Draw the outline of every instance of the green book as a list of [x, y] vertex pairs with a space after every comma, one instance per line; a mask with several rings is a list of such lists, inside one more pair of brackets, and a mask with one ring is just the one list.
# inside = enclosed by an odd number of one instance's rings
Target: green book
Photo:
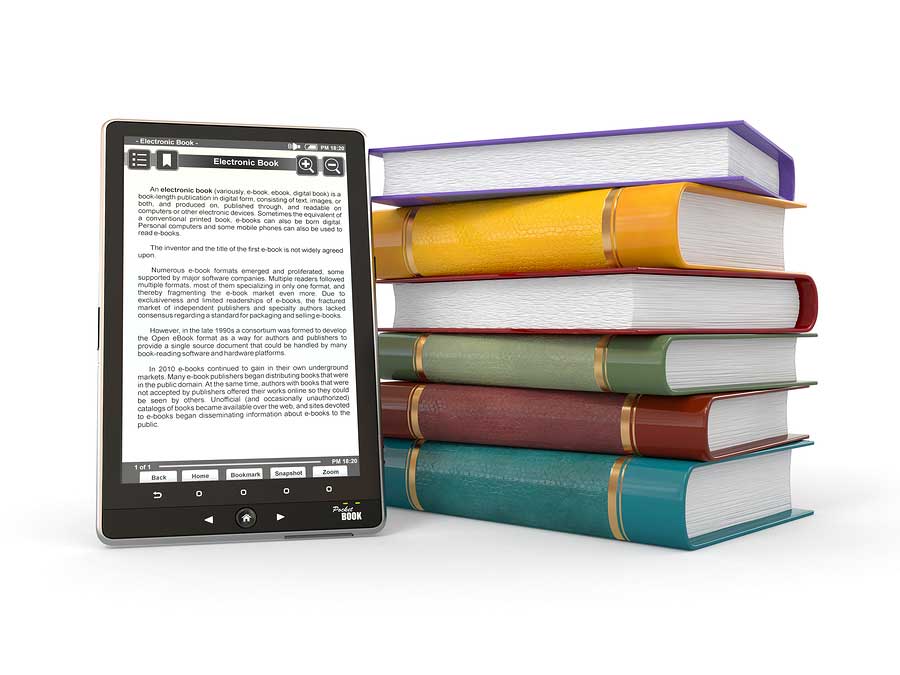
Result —
[[609, 391], [621, 393], [673, 395], [777, 388], [814, 382], [797, 382], [795, 356], [797, 339], [813, 335], [759, 334], [671, 335], [549, 335], [382, 333], [378, 337], [380, 376], [384, 379], [585, 391]]
[[808, 440], [790, 443], [777, 448], [714, 463], [664, 459], [406, 440], [385, 438], [385, 501], [390, 506], [689, 550], [696, 549], [811, 515], [811, 511], [793, 508], [791, 500], [790, 469], [791, 450], [811, 444]]

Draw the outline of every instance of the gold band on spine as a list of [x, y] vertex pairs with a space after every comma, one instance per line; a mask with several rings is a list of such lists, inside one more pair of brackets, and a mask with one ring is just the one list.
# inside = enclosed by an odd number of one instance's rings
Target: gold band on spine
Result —
[[635, 421], [638, 401], [641, 395], [639, 394], [630, 394], [625, 398], [621, 412], [620, 419], [620, 436], [623, 449], [626, 454], [640, 454], [636, 446], [635, 437]]
[[408, 399], [407, 410], [407, 415], [408, 429], [411, 437], [415, 439], [424, 439], [419, 424], [419, 414], [418, 409], [419, 401], [426, 386], [422, 384], [412, 388]]
[[425, 334], [418, 337], [414, 345], [414, 356], [413, 354], [414, 370], [418, 379], [421, 381], [427, 381], [424, 366], [424, 345], [429, 335]]
[[420, 448], [424, 441], [420, 439], [416, 441], [411, 446], [407, 456], [406, 473], [406, 494], [409, 504], [415, 509], [420, 511], [424, 510], [418, 498], [416, 487], [416, 470], [418, 457]]
[[609, 474], [607, 495], [608, 521], [613, 537], [618, 540], [629, 541], [628, 537], [624, 529], [622, 513], [622, 496], [624, 481], [624, 476], [630, 457], [620, 457], [614, 462]]
[[601, 227], [604, 259], [606, 267], [620, 267], [622, 266], [617, 253], [615, 234], [615, 213], [617, 201], [621, 192], [621, 188], [616, 188], [610, 190], [604, 202], [602, 213]]
[[594, 378], [597, 385], [601, 391], [607, 392], [611, 391], [609, 384], [607, 372], [607, 362], [608, 348], [613, 336], [605, 335], [599, 339], [595, 347], [593, 364]]
[[418, 210], [417, 206], [408, 209], [403, 221], [401, 233], [401, 243], [404, 263], [408, 271], [411, 276], [420, 276], [416, 267], [413, 254], [412, 239], [412, 232], [414, 220]]

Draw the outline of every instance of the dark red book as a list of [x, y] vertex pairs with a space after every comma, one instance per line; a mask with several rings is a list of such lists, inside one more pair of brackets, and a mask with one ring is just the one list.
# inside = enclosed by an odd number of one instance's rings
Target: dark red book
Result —
[[788, 388], [732, 393], [714, 393], [678, 397], [443, 384], [434, 383], [386, 382], [381, 384], [382, 433], [388, 437], [611, 454], [625, 454], [700, 461], [711, 461], [776, 446], [806, 437], [787, 433], [786, 408]]

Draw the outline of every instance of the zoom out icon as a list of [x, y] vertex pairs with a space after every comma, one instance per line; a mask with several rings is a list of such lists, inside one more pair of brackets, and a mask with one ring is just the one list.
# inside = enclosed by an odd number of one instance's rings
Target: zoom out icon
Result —
[[317, 157], [311, 156], [297, 155], [297, 173], [301, 175], [317, 175], [318, 172], [317, 167]]
[[324, 171], [325, 175], [336, 176], [344, 176], [344, 167], [343, 158], [337, 157], [325, 157], [323, 161]]

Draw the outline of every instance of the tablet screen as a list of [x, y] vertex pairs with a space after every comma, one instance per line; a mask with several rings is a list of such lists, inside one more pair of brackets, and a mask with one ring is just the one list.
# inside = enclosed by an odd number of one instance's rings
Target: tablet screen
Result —
[[345, 145], [312, 142], [125, 136], [123, 149], [122, 400], [121, 483], [169, 483], [324, 478], [337, 480], [359, 475], [356, 386]]

